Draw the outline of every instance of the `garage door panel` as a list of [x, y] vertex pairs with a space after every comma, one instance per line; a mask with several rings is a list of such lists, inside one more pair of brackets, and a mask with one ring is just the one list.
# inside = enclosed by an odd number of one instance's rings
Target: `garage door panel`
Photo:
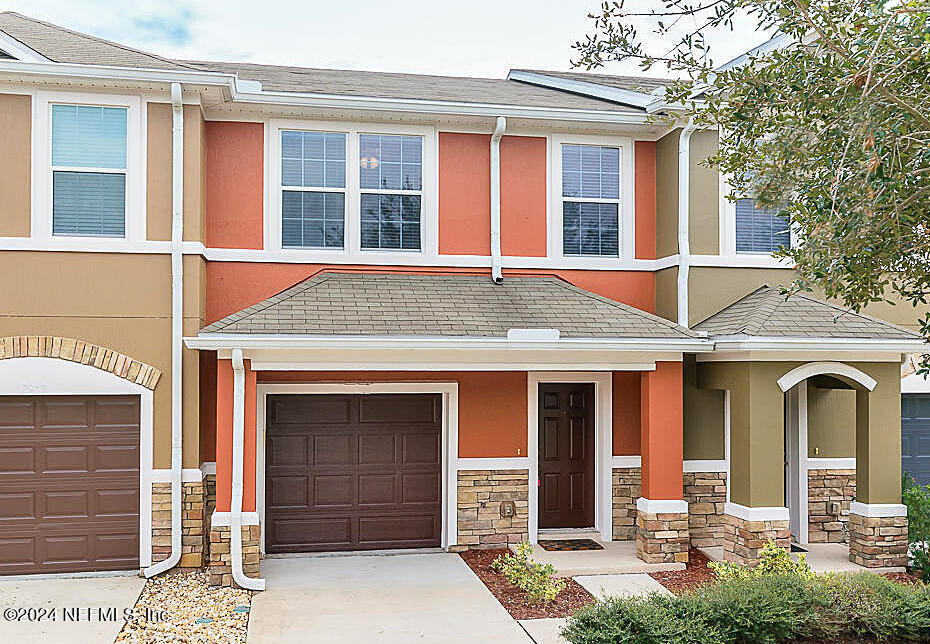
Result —
[[300, 436], [281, 436], [269, 437], [268, 466], [306, 465], [308, 462], [308, 442], [306, 436], [298, 435]]
[[[386, 395], [270, 395], [266, 430], [270, 456], [266, 469], [266, 546], [269, 552], [290, 552], [439, 546], [441, 531], [441, 413], [441, 396], [394, 394]], [[281, 438], [306, 437], [309, 452], [306, 464], [300, 465], [288, 460], [285, 468], [275, 456], [282, 448]], [[341, 424], [322, 420], [333, 416], [333, 410], [344, 410], [347, 420]], [[309, 505], [300, 506], [304, 493], [309, 496]], [[275, 419], [287, 418], [287, 423], [275, 423]]]
[[[76, 396], [0, 397], [0, 492], [0, 574], [73, 572], [138, 568], [139, 539], [139, 398], [135, 396], [80, 397]], [[32, 424], [16, 432], [10, 428], [28, 416]]]

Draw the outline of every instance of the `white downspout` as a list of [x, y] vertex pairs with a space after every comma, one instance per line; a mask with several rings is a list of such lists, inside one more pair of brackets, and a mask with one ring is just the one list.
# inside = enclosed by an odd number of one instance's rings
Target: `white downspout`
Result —
[[506, 118], [502, 116], [497, 118], [495, 129], [491, 137], [490, 152], [490, 211], [491, 215], [490, 232], [492, 271], [492, 280], [497, 284], [503, 284], [502, 269], [501, 236], [501, 206], [500, 191], [501, 187], [500, 172], [500, 141], [506, 129]]
[[689, 327], [689, 304], [688, 300], [690, 259], [689, 216], [690, 210], [690, 139], [695, 128], [693, 116], [679, 134], [678, 157], [678, 249], [679, 257], [677, 283], [677, 322], [680, 326]]
[[239, 587], [249, 590], [259, 591], [265, 589], [265, 579], [247, 577], [243, 571], [241, 531], [243, 492], [244, 415], [245, 393], [245, 376], [242, 350], [238, 348], [232, 350], [232, 367], [234, 375], [233, 401], [232, 456], [231, 506], [230, 510], [231, 566], [233, 579]]
[[172, 512], [171, 516], [172, 536], [171, 554], [165, 559], [143, 570], [144, 577], [149, 578], [176, 566], [180, 562], [182, 547], [182, 420], [182, 416], [183, 304], [183, 109], [181, 83], [171, 83], [172, 120], [172, 209], [171, 260], [171, 296], [172, 300], [171, 323], [171, 492]]

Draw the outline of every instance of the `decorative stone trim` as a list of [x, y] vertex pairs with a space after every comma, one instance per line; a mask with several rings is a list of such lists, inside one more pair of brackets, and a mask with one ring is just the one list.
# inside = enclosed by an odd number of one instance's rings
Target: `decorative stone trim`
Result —
[[[229, 526], [213, 526], [210, 532], [210, 547], [208, 569], [209, 584], [213, 586], [233, 586], [231, 563], [230, 542], [231, 532]], [[260, 538], [261, 530], [260, 525], [241, 526], [242, 538], [243, 572], [249, 577], [260, 577]]]
[[687, 563], [690, 540], [688, 513], [661, 513], [655, 514], [639, 511], [637, 515], [637, 532], [636, 537], [638, 557], [648, 563]]
[[809, 469], [808, 474], [808, 541], [812, 543], [844, 543], [849, 541], [849, 529], [848, 525], [851, 503], [855, 500], [856, 488], [856, 469]]
[[688, 514], [690, 539], [692, 547], [715, 547], [723, 544], [726, 520], [724, 515], [725, 509], [727, 485], [727, 472], [696, 472], [683, 474], [684, 498], [689, 504]]
[[[199, 568], [204, 564], [205, 542], [206, 537], [204, 519], [205, 501], [204, 484], [200, 482], [187, 482], [182, 484], [182, 552], [179, 567], [186, 568]], [[171, 552], [171, 483], [153, 483], [152, 488], [152, 549], [153, 563], [167, 558]]]
[[457, 544], [452, 550], [462, 550], [470, 548], [489, 548], [528, 540], [528, 470], [460, 470], [457, 476]]
[[852, 512], [849, 516], [849, 561], [868, 568], [891, 567], [902, 567], [907, 565], [908, 531], [908, 521], [906, 516], [865, 517]]
[[56, 358], [92, 366], [152, 390], [154, 390], [161, 376], [161, 371], [149, 365], [107, 348], [76, 339], [53, 336], [11, 336], [0, 338], [0, 359], [31, 357]]
[[641, 467], [631, 467], [627, 468], [612, 468], [612, 519], [613, 525], [612, 534], [613, 540], [630, 541], [636, 539], [637, 527], [636, 519], [637, 515], [636, 502], [641, 495]]
[[769, 540], [774, 540], [776, 545], [786, 549], [790, 548], [790, 533], [788, 520], [764, 520], [752, 521], [727, 513], [725, 517], [725, 526], [723, 538], [724, 560], [746, 565], [756, 565], [759, 560], [759, 553]]

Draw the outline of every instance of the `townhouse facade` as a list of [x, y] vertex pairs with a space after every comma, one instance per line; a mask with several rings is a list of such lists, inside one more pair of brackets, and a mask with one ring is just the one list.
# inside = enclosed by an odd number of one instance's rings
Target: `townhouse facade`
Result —
[[507, 79], [477, 79], [170, 60], [13, 13], [0, 13], [0, 146], [7, 168], [0, 175], [0, 261], [4, 305], [0, 317], [0, 575], [142, 568], [150, 576], [175, 566], [208, 568], [212, 582], [261, 590], [260, 561], [265, 553], [483, 547], [535, 540], [550, 530], [593, 528], [602, 540], [633, 540], [646, 562], [686, 562], [690, 546], [723, 546], [728, 559], [752, 563], [764, 542], [849, 542], [851, 560], [868, 567], [899, 565], [906, 559], [906, 513], [900, 502], [901, 356], [921, 349], [912, 308], [881, 306], [858, 315], [811, 296], [781, 294], [793, 271], [770, 252], [792, 240], [784, 222], [745, 199], [729, 202], [725, 179], [700, 163], [716, 148], [716, 132], [691, 130], [661, 101], [661, 79], [513, 70]]

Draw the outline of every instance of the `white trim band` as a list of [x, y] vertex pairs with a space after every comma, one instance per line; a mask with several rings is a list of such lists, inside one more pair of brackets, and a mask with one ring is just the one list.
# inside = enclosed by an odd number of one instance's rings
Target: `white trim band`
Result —
[[789, 509], [786, 507], [750, 507], [732, 502], [725, 502], [724, 513], [747, 521], [789, 521]]
[[868, 504], [857, 501], [853, 501], [850, 505], [850, 513], [869, 518], [895, 517], [902, 516], [907, 516], [907, 509], [905, 505], [901, 504]]
[[[214, 511], [214, 512], [211, 518], [211, 526], [230, 526], [231, 522], [231, 512], [226, 512]], [[241, 512], [241, 525], [259, 525], [259, 516], [257, 512]]]
[[477, 457], [461, 457], [457, 459], [457, 470], [529, 470], [529, 457], [503, 457], [497, 458], [491, 457], [487, 458]]
[[649, 514], [669, 513], [688, 514], [688, 502], [681, 500], [653, 500], [643, 497], [639, 497], [636, 503], [637, 511]]
[[696, 459], [694, 460], [687, 460], [683, 461], [683, 473], [727, 472], [729, 467], [726, 459], [714, 460]]
[[[184, 468], [182, 471], [182, 483], [191, 482], [198, 482], [202, 481], [204, 472], [199, 468]], [[171, 469], [152, 469], [151, 483], [167, 483], [171, 482]]]
[[201, 462], [200, 469], [204, 477], [208, 475], [216, 475], [216, 462]]
[[612, 458], [612, 468], [616, 469], [631, 468], [637, 468], [641, 467], [641, 456], [634, 455], [632, 456], [620, 456], [614, 455]]
[[844, 470], [856, 470], [856, 457], [845, 458], [843, 457], [831, 458], [827, 457], [821, 458], [817, 457], [811, 458], [810, 456], [807, 460], [807, 467], [808, 471], [813, 470], [829, 470], [833, 469]]

